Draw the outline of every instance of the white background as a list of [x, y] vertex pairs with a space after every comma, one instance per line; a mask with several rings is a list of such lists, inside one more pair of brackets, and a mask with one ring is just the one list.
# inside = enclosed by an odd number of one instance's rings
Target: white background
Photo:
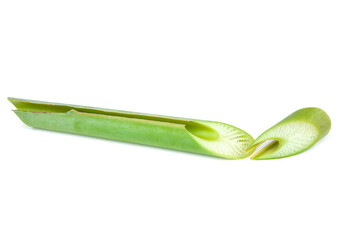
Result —
[[[361, 38], [361, 1], [143, 1], [5, 1], [0, 2], [0, 126], [0, 239], [247, 239], [361, 239], [361, 195], [361, 161], [359, 151], [360, 122]], [[24, 125], [11, 110], [15, 108], [5, 99], [10, 96], [14, 97], [219, 121], [231, 124], [247, 131], [254, 137], [299, 108], [313, 106], [323, 108], [330, 116], [333, 124], [329, 135], [307, 152], [290, 158], [270, 161], [255, 161], [247, 159], [232, 161], [137, 145], [32, 129]]]

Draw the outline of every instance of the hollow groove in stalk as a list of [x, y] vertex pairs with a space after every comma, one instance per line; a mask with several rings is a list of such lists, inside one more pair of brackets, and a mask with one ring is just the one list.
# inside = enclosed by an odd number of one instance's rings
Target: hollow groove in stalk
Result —
[[58, 113], [66, 113], [72, 110], [85, 113], [89, 113], [120, 117], [141, 119], [172, 123], [177, 124], [187, 124], [190, 120], [180, 118], [163, 116], [148, 114], [132, 112], [124, 111], [109, 109], [89, 107], [74, 105], [63, 104], [43, 102], [31, 100], [8, 98], [14, 105], [18, 110], [23, 111], [41, 112]]
[[208, 126], [199, 123], [194, 121], [189, 121], [185, 126], [186, 130], [197, 137], [206, 140], [211, 141], [215, 141], [219, 139], [219, 135], [217, 131]]
[[259, 157], [268, 155], [274, 152], [278, 148], [279, 144], [280, 143], [276, 140], [267, 140], [265, 141], [260, 143], [256, 145], [255, 144], [255, 149], [256, 147], [254, 154], [249, 158], [253, 159], [257, 159]]

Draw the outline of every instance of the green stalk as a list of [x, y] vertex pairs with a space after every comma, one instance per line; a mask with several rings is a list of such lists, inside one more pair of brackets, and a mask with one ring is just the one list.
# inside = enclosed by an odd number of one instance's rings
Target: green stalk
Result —
[[90, 136], [153, 146], [208, 155], [230, 159], [240, 159], [249, 156], [245, 152], [254, 139], [246, 132], [233, 126], [219, 122], [188, 119], [147, 114], [123, 111], [99, 108], [36, 101], [12, 98], [7, 99], [18, 109], [14, 111], [23, 122], [31, 127]]
[[331, 122], [329, 117], [326, 112], [318, 108], [303, 108], [293, 113], [260, 135], [249, 147], [247, 151], [249, 154], [253, 152], [263, 143], [269, 141], [268, 145], [263, 148], [252, 156], [251, 159], [262, 160], [282, 158], [292, 156], [302, 152], [308, 149], [322, 138], [327, 135], [331, 127]]

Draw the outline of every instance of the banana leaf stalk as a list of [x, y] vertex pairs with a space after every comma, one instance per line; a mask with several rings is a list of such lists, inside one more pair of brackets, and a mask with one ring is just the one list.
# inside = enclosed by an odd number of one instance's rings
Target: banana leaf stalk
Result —
[[247, 149], [254, 140], [249, 134], [242, 130], [233, 126], [220, 122], [199, 120], [164, 116], [99, 108], [37, 101], [13, 98], [7, 99], [18, 109], [13, 111], [26, 125], [37, 128], [83, 135], [153, 146], [208, 155], [229, 159], [239, 159], [247, 157], [251, 154], [246, 152]]

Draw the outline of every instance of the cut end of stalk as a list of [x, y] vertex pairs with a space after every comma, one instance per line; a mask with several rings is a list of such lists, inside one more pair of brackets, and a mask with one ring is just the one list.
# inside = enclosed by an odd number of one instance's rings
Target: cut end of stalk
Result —
[[185, 127], [186, 129], [199, 144], [203, 147], [209, 151], [214, 155], [225, 158], [230, 159], [239, 159], [244, 158], [250, 156], [245, 152], [254, 139], [247, 133], [242, 130], [230, 125], [218, 122], [206, 121], [202, 121], [198, 120], [189, 122]]
[[248, 148], [247, 153], [256, 152], [250, 159], [259, 160], [265, 160], [281, 158], [292, 156], [304, 151], [309, 148], [318, 141], [320, 137], [320, 133], [316, 126], [310, 123], [301, 121], [295, 121], [277, 125], [268, 130], [258, 137], [252, 145]]
[[[281, 121], [260, 135], [248, 149], [246, 153], [250, 153], [256, 150], [256, 154], [252, 156], [252, 159], [262, 160], [282, 158], [292, 156], [307, 150], [328, 133], [331, 127], [331, 121], [326, 112], [319, 108], [311, 107], [298, 110], [291, 114]], [[261, 145], [266, 147], [261, 149], [257, 148]]]

